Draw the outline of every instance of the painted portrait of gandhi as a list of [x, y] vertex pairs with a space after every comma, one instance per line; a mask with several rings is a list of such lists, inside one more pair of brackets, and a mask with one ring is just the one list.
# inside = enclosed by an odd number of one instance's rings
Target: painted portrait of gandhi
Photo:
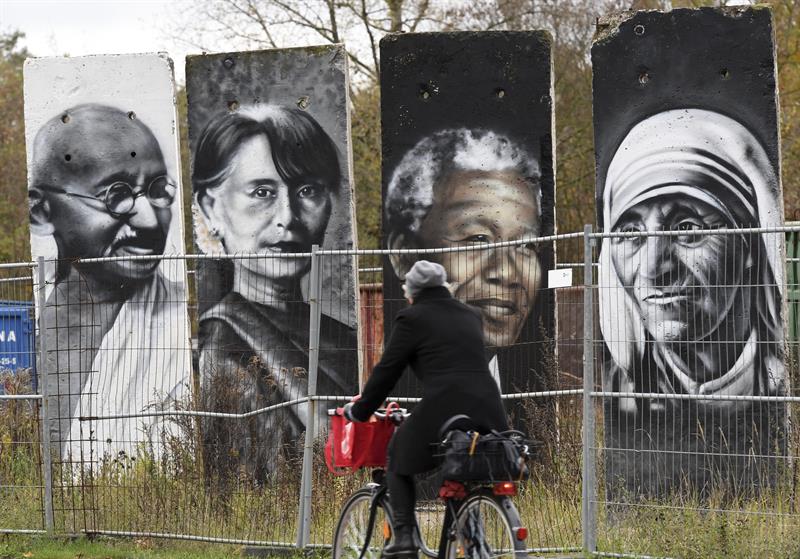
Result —
[[[505, 135], [483, 128], [453, 128], [440, 130], [422, 139], [404, 155], [392, 174], [385, 193], [384, 214], [388, 249], [418, 249], [474, 246], [477, 250], [483, 244], [524, 239], [539, 235], [541, 216], [540, 170], [538, 160], [524, 145]], [[481, 310], [486, 344], [492, 350], [513, 345], [517, 341], [535, 301], [542, 282], [541, 266], [535, 243], [491, 249], [423, 255], [427, 259], [444, 265], [455, 297]], [[390, 255], [395, 274], [402, 279], [417, 259], [417, 255]]]
[[54, 116], [37, 131], [33, 144], [29, 191], [31, 235], [52, 237], [58, 250], [55, 282], [45, 307], [48, 347], [47, 366], [49, 393], [58, 397], [57, 436], [65, 459], [88, 461], [121, 454], [134, 454], [140, 444], [153, 442], [156, 419], [121, 419], [80, 422], [78, 416], [101, 416], [165, 406], [182, 396], [185, 363], [180, 349], [186, 340], [182, 288], [159, 271], [160, 258], [80, 264], [76, 259], [162, 255], [165, 247], [177, 186], [169, 175], [160, 145], [150, 128], [132, 112], [97, 104], [83, 104], [65, 110]]

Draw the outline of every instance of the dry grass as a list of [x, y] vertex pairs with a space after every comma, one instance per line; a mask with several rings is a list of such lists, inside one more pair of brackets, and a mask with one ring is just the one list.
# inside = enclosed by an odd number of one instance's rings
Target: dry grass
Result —
[[[179, 421], [180, 435], [165, 439], [166, 450], [158, 460], [141, 451], [136, 458], [108, 461], [98, 468], [78, 470], [56, 465], [54, 500], [57, 532], [71, 532], [111, 530], [186, 534], [199, 536], [293, 543], [296, 538], [302, 440], [281, 453], [280, 467], [265, 482], [243, 476], [221, 480], [204, 471], [195, 421]], [[754, 557], [800, 557], [800, 525], [795, 500], [796, 472], [786, 471], [778, 486], [755, 496], [732, 498], [723, 491], [713, 492], [711, 497], [674, 496], [656, 501], [631, 501], [624, 505], [599, 506], [598, 543], [600, 550], [688, 558]], [[540, 421], [538, 435], [544, 441], [531, 477], [516, 500], [529, 534], [528, 544], [536, 548], [572, 548], [581, 546], [581, 478], [580, 397], [564, 397], [557, 403], [530, 407], [526, 421], [539, 422], [544, 410], [557, 410], [559, 421], [546, 423], [558, 432], [543, 432]], [[35, 529], [43, 526], [37, 406], [24, 402], [5, 402], [0, 409], [0, 466], [2, 506], [0, 510], [0, 528]], [[320, 439], [315, 450], [311, 543], [329, 543], [340, 506], [349, 494], [366, 481], [366, 473], [347, 477], [333, 477], [324, 466]], [[430, 541], [436, 540], [438, 526], [435, 509], [429, 516]]]

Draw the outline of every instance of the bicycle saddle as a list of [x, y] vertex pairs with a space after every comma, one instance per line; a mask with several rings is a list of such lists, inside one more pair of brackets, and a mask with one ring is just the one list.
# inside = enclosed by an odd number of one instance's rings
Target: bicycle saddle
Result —
[[464, 414], [457, 414], [446, 420], [439, 430], [439, 439], [442, 439], [449, 431], [454, 430], [468, 431], [473, 430], [483, 434], [489, 431], [477, 423], [471, 418]]

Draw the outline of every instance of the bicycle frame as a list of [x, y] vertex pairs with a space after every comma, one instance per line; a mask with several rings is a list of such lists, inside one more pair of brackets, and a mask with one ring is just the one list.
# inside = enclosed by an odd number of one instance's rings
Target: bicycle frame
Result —
[[[418, 522], [415, 523], [416, 538], [419, 545], [420, 552], [427, 557], [434, 559], [444, 556], [448, 541], [454, 537], [456, 513], [462, 500], [471, 494], [463, 484], [458, 483], [462, 492], [444, 498], [445, 504], [445, 513], [439, 538], [439, 545], [437, 551], [430, 549], [423, 538]], [[378, 507], [382, 501], [385, 508], [391, 511], [391, 506], [388, 500], [388, 488], [383, 477], [380, 477], [380, 483], [372, 482], [365, 486], [373, 491], [366, 533], [364, 537], [364, 544], [359, 555], [359, 559], [364, 559], [371, 538], [375, 527], [375, 519]]]

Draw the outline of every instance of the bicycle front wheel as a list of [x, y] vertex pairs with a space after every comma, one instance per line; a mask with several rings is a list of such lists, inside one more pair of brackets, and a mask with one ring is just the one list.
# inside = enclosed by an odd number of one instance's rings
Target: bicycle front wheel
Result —
[[[362, 488], [351, 495], [345, 504], [338, 520], [333, 541], [333, 559], [358, 559], [364, 546], [366, 535], [370, 528], [370, 509], [373, 498], [373, 491], [367, 488]], [[382, 549], [391, 541], [391, 518], [386, 506], [384, 498], [380, 498], [375, 514], [368, 546], [364, 555], [364, 559], [379, 559]]]
[[527, 557], [525, 542], [515, 538], [514, 528], [521, 526], [519, 515], [511, 499], [505, 496], [499, 497], [487, 491], [468, 496], [456, 512], [455, 525], [455, 538], [447, 542], [445, 559], [493, 559], [498, 558], [521, 559]]

